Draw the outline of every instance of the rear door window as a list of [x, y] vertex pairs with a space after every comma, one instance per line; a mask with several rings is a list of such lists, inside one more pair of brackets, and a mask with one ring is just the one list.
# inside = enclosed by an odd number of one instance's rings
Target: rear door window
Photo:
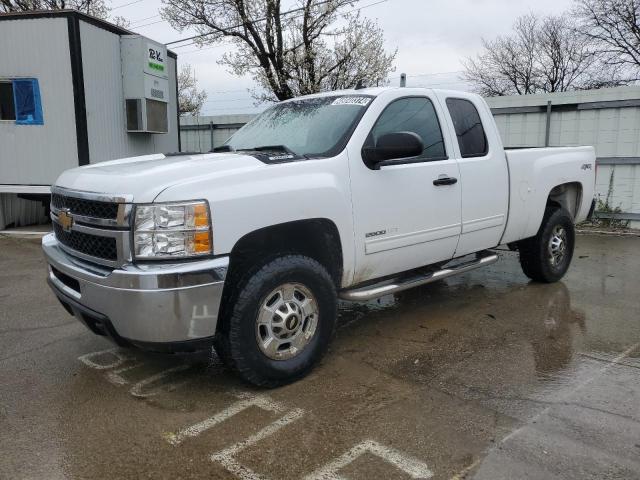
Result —
[[453, 122], [462, 158], [485, 156], [488, 152], [488, 144], [486, 136], [478, 111], [472, 102], [466, 99], [448, 98], [446, 102], [449, 112]]

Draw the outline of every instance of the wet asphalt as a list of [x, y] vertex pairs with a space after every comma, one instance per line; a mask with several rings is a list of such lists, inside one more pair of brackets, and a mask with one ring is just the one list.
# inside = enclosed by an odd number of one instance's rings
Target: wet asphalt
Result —
[[114, 348], [108, 341], [89, 332], [61, 308], [45, 284], [45, 265], [36, 239], [0, 238], [0, 479], [116, 478], [299, 479], [303, 478], [566, 479], [640, 479], [640, 237], [579, 236], [573, 264], [563, 282], [547, 285], [530, 283], [520, 270], [516, 254], [504, 251], [496, 265], [362, 305], [342, 304], [337, 334], [327, 357], [310, 376], [288, 387], [259, 391], [236, 380], [213, 355], [162, 356]]

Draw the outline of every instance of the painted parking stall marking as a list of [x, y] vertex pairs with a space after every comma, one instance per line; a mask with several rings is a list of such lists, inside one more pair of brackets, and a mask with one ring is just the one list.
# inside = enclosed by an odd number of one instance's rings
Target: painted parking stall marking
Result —
[[304, 480], [343, 480], [344, 478], [339, 475], [339, 470], [345, 467], [351, 463], [364, 453], [370, 453], [377, 456], [393, 465], [414, 479], [429, 479], [434, 475], [425, 463], [415, 458], [408, 456], [397, 450], [383, 445], [373, 440], [365, 440], [352, 448], [339, 457], [304, 478]]
[[106, 377], [108, 381], [117, 386], [125, 385], [129, 383], [121, 374], [138, 368], [144, 365], [141, 363], [134, 363], [134, 364], [123, 367], [110, 371], [106, 373]]
[[237, 402], [208, 418], [202, 421], [183, 429], [176, 433], [170, 433], [166, 435], [167, 441], [173, 445], [178, 445], [187, 438], [195, 437], [252, 406], [276, 413], [280, 413], [285, 409], [282, 405], [275, 402], [265, 395], [249, 396], [242, 392], [233, 392], [234, 396], [240, 398]]
[[[104, 370], [116, 368], [131, 358], [127, 353], [116, 347], [110, 349], [88, 353], [77, 358], [80, 361], [90, 368], [98, 370]], [[117, 357], [110, 363], [103, 363], [99, 362], [99, 358], [110, 355]], [[97, 362], [93, 360], [98, 360]]]
[[[305, 411], [300, 408], [290, 408], [266, 395], [233, 389], [225, 391], [236, 400], [231, 405], [198, 422], [182, 428], [175, 432], [163, 433], [164, 440], [177, 449], [186, 439], [196, 439], [203, 433], [226, 421], [232, 421], [235, 416], [251, 407], [256, 407], [281, 416], [248, 437], [210, 455], [209, 460], [222, 466], [231, 474], [242, 480], [266, 480], [267, 477], [240, 463], [236, 458], [239, 453], [251, 447], [304, 417]], [[126, 373], [146, 366], [145, 362], [126, 351], [115, 348], [84, 354], [78, 358], [85, 366], [104, 373], [104, 378], [111, 384], [118, 387], [130, 385], [129, 394], [138, 398], [146, 398], [174, 390], [186, 384], [189, 380], [166, 381], [169, 376], [188, 370], [192, 365], [181, 364], [162, 370], [135, 382], [128, 381]], [[430, 479], [434, 475], [427, 464], [416, 458], [371, 439], [367, 439], [357, 444], [344, 453], [303, 478], [307, 480], [346, 480], [339, 472], [367, 452], [374, 455], [393, 466], [413, 479]]]
[[[131, 383], [123, 374], [145, 366], [145, 363], [138, 360], [130, 353], [117, 348], [113, 348], [83, 355], [77, 358], [89, 368], [104, 372], [105, 378], [111, 384], [120, 387]], [[132, 396], [142, 398], [153, 396], [166, 391], [174, 390], [187, 383], [189, 379], [184, 378], [171, 382], [165, 381], [170, 375], [188, 370], [191, 366], [187, 364], [180, 364], [153, 374], [133, 383], [129, 391]]]
[[242, 441], [236, 443], [227, 448], [212, 455], [210, 460], [218, 462], [231, 472], [243, 480], [256, 480], [265, 478], [247, 467], [241, 464], [234, 458], [237, 453], [257, 443], [267, 437], [275, 433], [287, 425], [301, 418], [304, 414], [303, 409], [293, 409], [279, 419], [263, 428], [255, 434]]
[[146, 397], [156, 395], [164, 390], [173, 390], [186, 383], [188, 380], [184, 379], [177, 382], [163, 382], [162, 385], [154, 389], [145, 392], [144, 389], [151, 385], [158, 382], [173, 373], [184, 371], [190, 368], [190, 365], [183, 364], [162, 371], [146, 378], [134, 384], [130, 390], [130, 394], [136, 397]]

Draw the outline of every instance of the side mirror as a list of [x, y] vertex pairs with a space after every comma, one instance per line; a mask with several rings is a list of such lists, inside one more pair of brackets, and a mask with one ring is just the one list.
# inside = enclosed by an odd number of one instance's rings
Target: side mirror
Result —
[[388, 160], [401, 159], [418, 156], [423, 152], [424, 146], [423, 142], [420, 136], [413, 132], [408, 132], [395, 132], [386, 134], [379, 137], [374, 147], [364, 147], [362, 152], [363, 158], [371, 167], [376, 168], [380, 166], [379, 164]]

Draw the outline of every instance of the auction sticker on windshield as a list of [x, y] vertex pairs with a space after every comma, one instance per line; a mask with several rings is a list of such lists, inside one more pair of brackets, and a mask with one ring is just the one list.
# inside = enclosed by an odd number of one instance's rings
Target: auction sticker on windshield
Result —
[[371, 98], [362, 96], [347, 96], [345, 97], [340, 97], [334, 100], [330, 105], [351, 105], [366, 106], [370, 102]]

